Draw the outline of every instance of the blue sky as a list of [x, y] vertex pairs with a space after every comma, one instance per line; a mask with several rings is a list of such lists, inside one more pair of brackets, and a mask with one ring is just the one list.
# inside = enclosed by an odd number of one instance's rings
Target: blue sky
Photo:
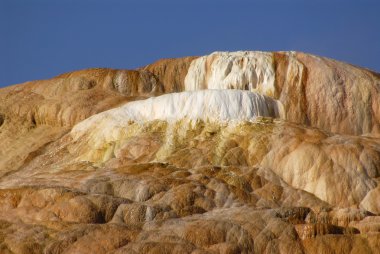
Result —
[[302, 0], [208, 0], [179, 1], [134, 0], [0, 0], [0, 86], [4, 86], [36, 79], [45, 79], [69, 71], [93, 67], [105, 67], [126, 69], [139, 67], [163, 58], [179, 57], [191, 55], [204, 55], [216, 51], [255, 50], [271, 51], [284, 50], [293, 50], [306, 52], [337, 59], [380, 72], [380, 0], [316, 0], [312, 1]]

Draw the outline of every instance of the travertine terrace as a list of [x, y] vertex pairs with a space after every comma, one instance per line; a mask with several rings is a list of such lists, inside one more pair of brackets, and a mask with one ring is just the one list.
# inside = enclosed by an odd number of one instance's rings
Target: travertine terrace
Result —
[[162, 60], [134, 70], [90, 69], [63, 74], [48, 80], [32, 81], [0, 89], [0, 253], [257, 253], [380, 253], [380, 74], [331, 59], [295, 52], [242, 52], [216, 52], [206, 56]]

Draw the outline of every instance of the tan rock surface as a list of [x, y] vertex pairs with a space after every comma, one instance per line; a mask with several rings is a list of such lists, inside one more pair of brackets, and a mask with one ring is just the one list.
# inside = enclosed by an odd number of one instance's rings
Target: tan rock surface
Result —
[[132, 100], [144, 98], [162, 93], [163, 89], [152, 74], [144, 71], [136, 71], [101, 69], [91, 69], [78, 71], [61, 75], [49, 80], [33, 81], [0, 89], [0, 137], [1, 141], [0, 146], [0, 175], [6, 174], [9, 170], [14, 171], [26, 160], [42, 149], [48, 143], [55, 140], [71, 129], [73, 125], [87, 118], [92, 115], [117, 106]]
[[156, 62], [146, 66], [140, 69], [153, 73], [158, 80], [160, 84], [164, 87], [164, 91], [167, 93], [176, 92], [180, 92], [185, 90], [185, 78], [188, 72], [189, 67], [193, 60], [198, 57], [184, 57], [186, 58], [166, 59], [162, 59]]
[[[265, 53], [261, 52], [215, 53], [206, 57], [162, 60], [137, 70], [91, 69], [64, 74], [49, 80], [35, 81], [0, 89], [0, 221], [0, 253], [380, 253], [380, 209], [379, 202], [380, 152], [379, 123], [380, 119], [379, 74], [329, 59], [293, 52]], [[250, 90], [255, 93], [224, 90], [203, 92], [199, 91], [167, 95], [147, 101], [125, 103], [167, 93], [206, 88]]]

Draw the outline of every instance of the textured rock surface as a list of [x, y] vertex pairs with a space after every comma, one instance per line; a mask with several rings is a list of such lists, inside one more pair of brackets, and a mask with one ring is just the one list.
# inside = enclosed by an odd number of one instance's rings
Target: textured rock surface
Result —
[[187, 90], [231, 88], [256, 91], [279, 100], [283, 103], [288, 120], [342, 134], [373, 134], [378, 136], [380, 132], [380, 100], [379, 96], [380, 78], [378, 74], [330, 59], [318, 57], [301, 53], [291, 52], [266, 53], [262, 52], [216, 52], [210, 55], [199, 58], [192, 62], [185, 79], [185, 86]]
[[64, 74], [49, 80], [29, 82], [0, 89], [0, 223], [0, 253], [379, 253], [380, 245], [380, 97], [380, 74], [329, 59], [293, 52], [217, 52], [208, 56], [162, 60], [137, 70], [91, 69]]

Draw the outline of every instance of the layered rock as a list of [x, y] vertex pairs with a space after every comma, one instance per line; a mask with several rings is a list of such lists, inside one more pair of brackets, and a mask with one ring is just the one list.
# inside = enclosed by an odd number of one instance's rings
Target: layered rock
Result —
[[[205, 166], [234, 166], [261, 167], [274, 173], [292, 187], [312, 193], [318, 198], [334, 206], [347, 207], [354, 205], [375, 213], [380, 213], [376, 206], [376, 195], [368, 193], [377, 186], [377, 179], [380, 174], [380, 144], [367, 138], [353, 137], [347, 137], [325, 133], [316, 129], [312, 130], [284, 122], [268, 122], [260, 119], [252, 123], [248, 122], [240, 122], [228, 125], [212, 122], [198, 121], [195, 125], [189, 124], [184, 120], [169, 124], [164, 121], [156, 121], [142, 125], [132, 122], [121, 125], [116, 125], [110, 116], [104, 116], [104, 122], [89, 119], [74, 128], [71, 135], [74, 139], [76, 151], [71, 144], [72, 154], [78, 154], [80, 159], [97, 163], [111, 160], [110, 164], [120, 166], [127, 162], [144, 160], [144, 162], [155, 161], [172, 164], [179, 167], [194, 168]], [[335, 184], [337, 178], [340, 184]], [[365, 202], [361, 203], [366, 196]]]
[[129, 123], [137, 122], [142, 124], [146, 122], [157, 120], [162, 120], [170, 123], [182, 120], [188, 120], [192, 122], [202, 121], [222, 123], [228, 123], [246, 121], [253, 121], [258, 117], [267, 117], [280, 118], [284, 116], [282, 105], [277, 101], [259, 94], [245, 91], [233, 90], [203, 90], [205, 91], [174, 93], [160, 96], [144, 100], [139, 100], [94, 116], [82, 122], [74, 127], [72, 132], [73, 136], [90, 133], [94, 130], [100, 130], [95, 134], [90, 134], [98, 139], [102, 137], [116, 136], [116, 132], [126, 128]]
[[185, 79], [185, 89], [189, 90], [208, 89], [240, 89], [256, 91], [281, 101], [284, 106], [287, 120], [319, 128], [329, 131], [344, 134], [369, 134], [380, 135], [380, 100], [379, 96], [380, 86], [379, 74], [329, 59], [296, 52], [279, 52], [275, 53], [261, 52], [216, 52], [210, 55], [198, 58], [192, 62]]
[[162, 60], [137, 70], [91, 69], [64, 74], [49, 80], [35, 81], [0, 89], [0, 234], [0, 253], [377, 253], [380, 239], [379, 177], [380, 173], [379, 104], [380, 74], [329, 59], [293, 52], [216, 52], [208, 56]]
[[33, 81], [0, 89], [0, 137], [1, 141], [0, 146], [0, 175], [17, 170], [24, 162], [32, 157], [47, 144], [62, 136], [74, 125], [92, 115], [117, 106], [132, 100], [144, 98], [162, 93], [163, 89], [158, 83], [157, 79], [151, 73], [144, 71], [100, 69], [90, 69], [64, 74], [49, 80]]
[[76, 123], [87, 118], [91, 115], [119, 105], [135, 98], [145, 97], [159, 94], [163, 92], [163, 88], [158, 83], [154, 75], [149, 72], [144, 71], [100, 69], [91, 69], [64, 74], [49, 80], [34, 81], [1, 89], [0, 96], [2, 104], [0, 109], [5, 119], [9, 119], [20, 118], [20, 121], [27, 122], [31, 125], [72, 126]]

